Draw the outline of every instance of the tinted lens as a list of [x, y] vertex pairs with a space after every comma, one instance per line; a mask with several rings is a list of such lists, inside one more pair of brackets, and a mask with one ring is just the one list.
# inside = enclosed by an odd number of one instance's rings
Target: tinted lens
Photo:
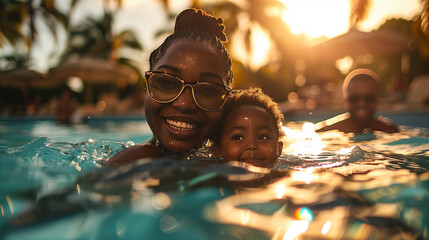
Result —
[[180, 80], [172, 76], [160, 73], [155, 73], [149, 77], [148, 81], [148, 85], [149, 93], [154, 100], [162, 102], [168, 102], [172, 100], [179, 95], [182, 89], [183, 84]]
[[212, 111], [214, 111], [219, 110], [224, 103], [227, 95], [227, 90], [226, 92], [225, 87], [214, 83], [206, 82], [201, 82], [195, 85], [194, 84], [194, 89], [195, 99], [199, 106], [205, 110]]

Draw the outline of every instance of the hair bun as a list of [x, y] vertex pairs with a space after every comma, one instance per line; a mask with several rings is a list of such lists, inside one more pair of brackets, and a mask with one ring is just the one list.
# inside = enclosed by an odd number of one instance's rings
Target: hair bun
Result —
[[188, 9], [181, 12], [177, 17], [174, 31], [177, 33], [178, 32], [189, 30], [194, 30], [196, 29], [203, 32], [207, 32], [208, 34], [215, 35], [219, 40], [223, 41], [227, 41], [227, 37], [224, 31], [225, 27], [223, 24], [223, 18], [217, 18], [207, 13], [203, 10], [199, 9]]

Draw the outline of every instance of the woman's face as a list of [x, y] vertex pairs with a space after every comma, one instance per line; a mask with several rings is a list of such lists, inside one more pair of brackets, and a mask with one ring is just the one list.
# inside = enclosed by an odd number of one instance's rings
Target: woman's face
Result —
[[[186, 87], [178, 98], [169, 103], [158, 103], [152, 100], [147, 93], [145, 100], [145, 115], [148, 123], [155, 137], [171, 152], [185, 152], [197, 147], [206, 139], [211, 137], [223, 113], [223, 109], [213, 112], [207, 112], [198, 107], [194, 101], [190, 87]], [[177, 76], [189, 83], [195, 83], [199, 81], [214, 82], [223, 85], [226, 74], [219, 57], [212, 47], [203, 44], [197, 41], [182, 39], [174, 42], [166, 51], [164, 55], [154, 65], [152, 71], [159, 71], [168, 73]]]

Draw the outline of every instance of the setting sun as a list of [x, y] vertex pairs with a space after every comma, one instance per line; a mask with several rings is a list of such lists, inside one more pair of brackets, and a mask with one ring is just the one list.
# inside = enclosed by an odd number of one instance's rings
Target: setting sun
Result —
[[290, 29], [293, 34], [306, 34], [312, 37], [319, 37], [324, 36], [331, 38], [347, 31], [349, 24], [349, 12], [350, 6], [348, 1], [340, 0], [327, 0], [323, 1], [317, 0], [280, 0], [285, 4], [286, 8], [285, 12], [283, 14], [283, 20], [289, 25]]

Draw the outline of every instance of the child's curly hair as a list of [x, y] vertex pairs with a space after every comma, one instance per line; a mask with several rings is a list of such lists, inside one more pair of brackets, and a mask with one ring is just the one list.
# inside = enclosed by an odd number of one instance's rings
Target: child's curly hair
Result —
[[[284, 116], [281, 112], [279, 108], [278, 103], [274, 101], [271, 97], [263, 93], [262, 89], [258, 88], [251, 88], [247, 89], [243, 89], [233, 90], [226, 101], [224, 108], [224, 113], [221, 122], [221, 129], [222, 129], [230, 112], [236, 108], [240, 106], [247, 105], [254, 105], [262, 108], [268, 111], [276, 124], [279, 138], [285, 135], [281, 127], [284, 121]], [[220, 132], [215, 139], [217, 143], [220, 139]]]

